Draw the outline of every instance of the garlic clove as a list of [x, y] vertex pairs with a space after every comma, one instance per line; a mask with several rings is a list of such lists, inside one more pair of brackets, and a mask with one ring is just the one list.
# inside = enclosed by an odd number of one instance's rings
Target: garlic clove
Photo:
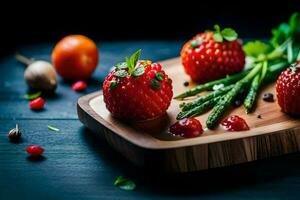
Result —
[[26, 69], [24, 73], [24, 77], [27, 83], [32, 89], [45, 90], [55, 90], [57, 86], [57, 75], [55, 70], [53, 66], [48, 62], [40, 60], [36, 61], [35, 61], [29, 65]]

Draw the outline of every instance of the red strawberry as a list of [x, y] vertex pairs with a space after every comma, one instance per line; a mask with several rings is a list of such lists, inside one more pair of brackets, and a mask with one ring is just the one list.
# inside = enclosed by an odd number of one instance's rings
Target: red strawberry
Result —
[[284, 71], [282, 72], [277, 81], [276, 87], [278, 103], [281, 107], [282, 111], [292, 115], [300, 115], [300, 65], [300, 61], [299, 61]]
[[232, 29], [226, 28], [221, 31], [220, 32], [220, 28], [217, 24], [215, 27], [216, 31], [212, 32], [208, 31], [197, 35], [191, 40], [186, 43], [182, 48], [181, 55], [182, 63], [187, 74], [190, 75], [191, 79], [200, 83], [204, 83], [207, 82], [224, 77], [227, 75], [239, 72], [242, 70], [245, 64], [245, 54], [242, 48], [241, 42], [237, 38], [237, 33]]
[[135, 121], [157, 118], [165, 113], [169, 106], [173, 95], [172, 86], [172, 81], [163, 70], [160, 64], [156, 63], [151, 63], [151, 61], [138, 61], [141, 51], [139, 50], [128, 59], [127, 57], [125, 62], [118, 64], [114, 70], [107, 75], [103, 84], [103, 89], [104, 101], [108, 110], [109, 110], [114, 117], [130, 120], [137, 120]]

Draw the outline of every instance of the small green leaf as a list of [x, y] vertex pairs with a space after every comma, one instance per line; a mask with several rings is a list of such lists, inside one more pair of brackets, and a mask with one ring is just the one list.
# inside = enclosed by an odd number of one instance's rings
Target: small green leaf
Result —
[[117, 83], [116, 80], [112, 80], [111, 82], [110, 80], [110, 86], [109, 86], [111, 90], [115, 89], [117, 87]]
[[26, 94], [25, 93], [24, 98], [28, 100], [32, 100], [38, 98], [42, 93], [43, 92], [39, 91], [38, 92], [30, 94]]
[[47, 126], [49, 130], [58, 132], [59, 131], [61, 130], [53, 126], [49, 125]]
[[271, 39], [271, 44], [274, 46], [272, 47], [277, 47], [281, 45], [284, 41], [286, 41], [289, 36], [290, 32], [290, 26], [286, 23], [281, 23], [278, 28], [274, 29], [272, 29], [272, 33], [273, 37]]
[[230, 28], [226, 28], [222, 30], [221, 33], [221, 34], [225, 40], [226, 39], [228, 41], [233, 41], [237, 39], [238, 37], [238, 35], [235, 30], [234, 30]]
[[215, 26], [214, 24], [214, 28], [216, 33], [220, 33], [220, 27], [217, 23]]
[[142, 75], [145, 71], [145, 67], [143, 66], [138, 67], [135, 71], [134, 70], [133, 76], [137, 77]]
[[164, 77], [162, 73], [161, 72], [157, 72], [155, 75], [156, 80], [160, 81], [164, 80]]
[[214, 33], [213, 36], [214, 41], [219, 42], [223, 42], [223, 38], [221, 34], [222, 33], [217, 32], [219, 33]]
[[119, 69], [127, 69], [128, 67], [126, 62], [120, 62], [122, 63], [118, 63], [115, 67]]
[[152, 88], [156, 90], [160, 89], [160, 84], [157, 80], [153, 79], [150, 79], [150, 84]]
[[138, 61], [141, 54], [141, 49], [137, 51], [133, 54], [131, 56], [129, 59], [126, 57], [126, 62], [128, 66], [128, 71], [130, 75], [134, 72], [135, 67]]
[[295, 73], [297, 69], [296, 66], [293, 65], [289, 68], [291, 69], [291, 73]]
[[190, 46], [191, 48], [195, 48], [200, 45], [203, 41], [204, 40], [197, 39], [192, 41], [191, 40]]
[[120, 71], [116, 71], [114, 74], [115, 76], [120, 77], [126, 77], [128, 74], [128, 72], [124, 70], [118, 70]]
[[258, 40], [254, 41], [252, 41], [247, 43], [243, 46], [243, 50], [244, 50], [247, 56], [258, 57], [260, 55], [266, 54], [270, 52], [272, 49], [272, 47], [268, 44], [262, 42]]
[[132, 181], [124, 178], [122, 176], [118, 176], [114, 182], [114, 185], [120, 188], [120, 189], [127, 190], [134, 190], [136, 188], [136, 184]]

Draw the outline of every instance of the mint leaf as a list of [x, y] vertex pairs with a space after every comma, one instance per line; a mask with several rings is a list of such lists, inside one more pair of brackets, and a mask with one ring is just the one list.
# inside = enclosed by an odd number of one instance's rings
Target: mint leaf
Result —
[[49, 125], [47, 126], [49, 130], [58, 132], [59, 131], [61, 130], [53, 126]]
[[145, 71], [145, 67], [143, 66], [138, 67], [135, 71], [134, 70], [133, 76], [137, 77], [142, 75]]
[[191, 48], [195, 48], [200, 45], [203, 41], [204, 40], [197, 39], [192, 41], [191, 40], [190, 46]]
[[110, 81], [110, 87], [109, 85], [110, 89], [114, 90], [112, 89], [115, 89], [117, 86], [117, 82], [115, 80], [111, 80], [113, 81]]
[[157, 72], [155, 75], [156, 80], [160, 81], [164, 80], [164, 77], [162, 73], [161, 72]]
[[39, 92], [29, 94], [25, 94], [24, 97], [24, 98], [28, 100], [32, 100], [37, 98], [43, 93], [41, 91], [37, 91]]
[[122, 63], [118, 63], [115, 67], [119, 69], [124, 69], [128, 68], [127, 63], [125, 62], [120, 62]]
[[219, 33], [214, 33], [213, 37], [214, 41], [219, 42], [223, 42], [223, 38], [221, 34], [222, 33], [217, 32]]
[[153, 89], [156, 90], [160, 89], [160, 87], [161, 87], [159, 82], [158, 81], [154, 79], [150, 79], [150, 84]]
[[132, 181], [124, 178], [122, 176], [118, 176], [114, 182], [114, 185], [120, 188], [120, 189], [127, 190], [134, 190], [136, 188], [136, 184]]
[[266, 54], [270, 52], [271, 52], [272, 48], [269, 44], [264, 43], [258, 40], [254, 41], [251, 41], [247, 43], [243, 46], [243, 50], [244, 50], [247, 56], [258, 57], [259, 55]]
[[120, 77], [126, 77], [128, 75], [127, 71], [123, 70], [118, 70], [120, 71], [116, 71], [114, 74], [115, 76]]
[[128, 66], [128, 71], [130, 75], [134, 72], [135, 67], [138, 61], [141, 54], [141, 49], [137, 51], [133, 54], [131, 56], [128, 60], [128, 58], [126, 58], [126, 62]]
[[220, 33], [220, 27], [217, 23], [216, 25], [214, 25], [215, 32]]
[[226, 39], [228, 41], [233, 41], [237, 39], [238, 37], [238, 35], [235, 30], [234, 30], [230, 28], [226, 28], [222, 30], [221, 33], [221, 34], [225, 40]]

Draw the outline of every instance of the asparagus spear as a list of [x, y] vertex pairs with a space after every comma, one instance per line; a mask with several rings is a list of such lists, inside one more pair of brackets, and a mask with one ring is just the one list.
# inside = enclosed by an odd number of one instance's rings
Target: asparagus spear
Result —
[[244, 107], [246, 111], [247, 114], [251, 112], [255, 103], [255, 102], [259, 87], [260, 87], [264, 79], [268, 68], [268, 64], [267, 61], [264, 61], [262, 67], [262, 71], [261, 73], [256, 75], [252, 81], [250, 89], [244, 101]]
[[174, 99], [183, 99], [187, 97], [193, 96], [203, 91], [210, 90], [214, 87], [214, 85], [222, 84], [227, 85], [231, 84], [239, 80], [245, 76], [249, 71], [250, 70], [248, 70], [232, 75], [228, 76], [225, 78], [221, 79], [206, 83], [206, 84], [199, 85], [189, 90], [174, 97]]
[[222, 97], [223, 96], [220, 96], [210, 99], [202, 104], [198, 106], [194, 107], [189, 110], [185, 111], [182, 111], [178, 114], [176, 119], [179, 120], [188, 117], [193, 117], [197, 115], [201, 114], [207, 111], [213, 107]]
[[185, 103], [180, 105], [182, 109], [182, 111], [186, 111], [198, 106], [199, 106], [203, 103], [213, 98], [221, 95], [227, 92], [234, 87], [234, 85], [231, 85], [224, 87], [217, 90], [206, 95], [201, 96], [194, 101], [189, 103]]
[[245, 85], [252, 80], [255, 75], [261, 70], [262, 66], [261, 62], [260, 64], [259, 62], [244, 78], [237, 82], [234, 86], [214, 107], [212, 112], [208, 117], [206, 124], [209, 129], [211, 129], [215, 128], [215, 127], [224, 113], [230, 105], [235, 98], [239, 92], [243, 87]]

